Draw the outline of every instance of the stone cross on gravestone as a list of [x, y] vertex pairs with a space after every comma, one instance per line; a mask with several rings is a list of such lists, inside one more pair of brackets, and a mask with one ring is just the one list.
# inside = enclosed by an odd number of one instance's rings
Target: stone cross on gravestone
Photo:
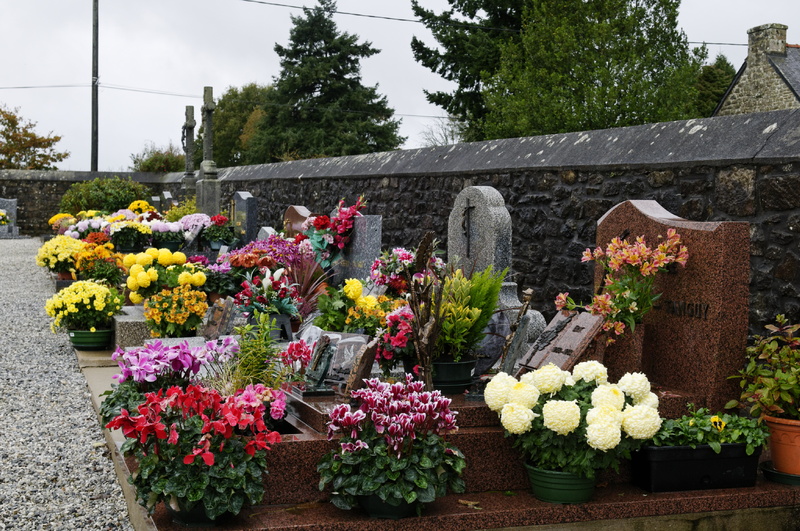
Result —
[[213, 97], [213, 87], [204, 87], [203, 105], [201, 109], [203, 122], [203, 161], [213, 161], [213, 113], [216, 107]]
[[212, 87], [204, 87], [204, 103], [202, 108], [203, 120], [203, 158], [196, 187], [197, 193], [197, 203], [198, 211], [214, 216], [220, 213], [221, 188], [217, 176], [217, 169], [213, 157], [213, 113], [215, 109]]
[[185, 173], [182, 180], [184, 191], [186, 196], [192, 196], [196, 194], [195, 186], [196, 182], [194, 162], [195, 145], [194, 130], [196, 123], [194, 117], [194, 106], [186, 106], [185, 111], [185, 122], [182, 128], [182, 144], [185, 156]]
[[[488, 186], [466, 187], [458, 194], [448, 220], [448, 263], [460, 268], [469, 276], [473, 272], [479, 272], [491, 265], [497, 273], [507, 268], [511, 272], [512, 232], [511, 218], [502, 196], [495, 188]], [[517, 283], [508, 281], [503, 283], [497, 307], [503, 314], [514, 315], [513, 311], [519, 309], [521, 305], [517, 293]], [[525, 343], [533, 341], [545, 327], [546, 323], [540, 312], [529, 309], [527, 313], [530, 317], [527, 329], [520, 328], [519, 333], [526, 334]], [[495, 327], [502, 337], [506, 336], [509, 330], [510, 319], [504, 315], [498, 314], [493, 319]], [[492, 364], [500, 354], [499, 348], [491, 347]]]

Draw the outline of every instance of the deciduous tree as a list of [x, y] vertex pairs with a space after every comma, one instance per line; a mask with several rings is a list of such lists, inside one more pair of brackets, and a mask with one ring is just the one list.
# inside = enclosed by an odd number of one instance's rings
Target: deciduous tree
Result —
[[10, 110], [0, 104], [0, 169], [18, 169], [51, 170], [56, 169], [55, 164], [67, 158], [70, 152], [57, 152], [54, 145], [61, 140], [61, 136], [55, 136], [51, 134], [47, 136], [39, 136], [34, 130], [37, 123], [24, 120], [18, 113], [19, 109], [15, 108]]

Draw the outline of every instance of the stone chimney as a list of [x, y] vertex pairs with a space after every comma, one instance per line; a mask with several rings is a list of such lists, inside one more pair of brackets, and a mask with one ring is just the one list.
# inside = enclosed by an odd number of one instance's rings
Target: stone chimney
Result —
[[786, 33], [788, 26], [776, 23], [772, 23], [755, 27], [748, 30], [748, 52], [747, 61], [748, 65], [753, 65], [761, 62], [765, 62], [766, 58], [764, 54], [771, 53], [785, 54], [786, 38]]

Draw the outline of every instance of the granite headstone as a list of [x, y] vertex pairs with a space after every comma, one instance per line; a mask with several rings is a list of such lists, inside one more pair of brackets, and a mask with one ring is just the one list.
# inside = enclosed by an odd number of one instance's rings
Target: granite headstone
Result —
[[7, 239], [19, 237], [19, 230], [16, 224], [17, 216], [17, 199], [0, 198], [0, 210], [4, 211], [11, 222], [4, 225], [0, 225], [0, 239]]
[[232, 222], [234, 229], [235, 236], [244, 244], [254, 240], [257, 236], [259, 230], [257, 216], [257, 202], [256, 198], [246, 191], [238, 191], [233, 195], [232, 208]]
[[349, 278], [364, 279], [369, 278], [371, 267], [375, 259], [381, 255], [382, 215], [364, 215], [354, 219], [351, 240], [345, 248], [340, 259], [333, 264], [333, 276], [331, 285], [339, 285]]

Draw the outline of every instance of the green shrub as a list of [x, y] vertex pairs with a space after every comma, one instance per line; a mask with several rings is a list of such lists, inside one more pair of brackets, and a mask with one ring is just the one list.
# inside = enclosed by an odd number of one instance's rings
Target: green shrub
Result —
[[60, 204], [60, 212], [69, 213], [74, 215], [81, 211], [90, 210], [98, 210], [109, 213], [126, 208], [135, 200], [148, 200], [152, 194], [147, 186], [129, 179], [121, 179], [116, 176], [112, 178], [101, 178], [75, 183], [69, 188], [62, 198]]
[[165, 214], [165, 220], [171, 222], [179, 221], [183, 217], [187, 215], [197, 213], [196, 198], [197, 197], [193, 196], [183, 200], [176, 206], [168, 210]]

